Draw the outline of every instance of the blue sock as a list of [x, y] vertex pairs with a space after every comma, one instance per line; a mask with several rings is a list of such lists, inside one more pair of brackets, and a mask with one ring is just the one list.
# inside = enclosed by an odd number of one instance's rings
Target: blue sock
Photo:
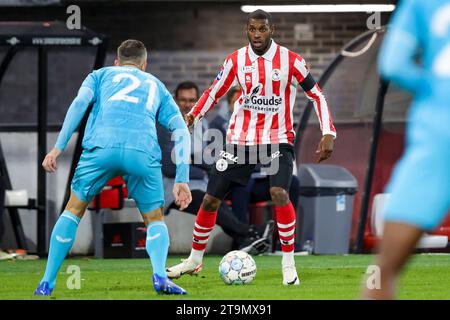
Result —
[[80, 218], [79, 218], [68, 211], [64, 211], [58, 220], [54, 227], [51, 235], [48, 259], [45, 273], [41, 281], [41, 283], [45, 281], [49, 283], [50, 288], [54, 288], [58, 272], [65, 258], [73, 245], [78, 225]]
[[150, 223], [147, 227], [146, 250], [147, 250], [153, 269], [153, 273], [161, 277], [167, 277], [165, 269], [169, 245], [170, 243], [168, 230], [166, 224], [162, 221], [157, 221]]

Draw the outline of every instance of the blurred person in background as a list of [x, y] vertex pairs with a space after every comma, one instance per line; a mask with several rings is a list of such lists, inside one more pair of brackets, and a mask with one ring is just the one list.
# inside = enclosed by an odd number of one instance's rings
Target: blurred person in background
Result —
[[406, 133], [407, 144], [403, 155], [394, 170], [386, 191], [391, 194], [390, 199], [385, 208], [383, 235], [375, 263], [380, 269], [380, 288], [370, 289], [366, 287], [361, 294], [364, 299], [393, 299], [400, 273], [424, 232], [433, 230], [443, 221], [450, 207], [450, 77], [450, 0], [444, 0], [402, 0], [395, 12], [379, 55], [379, 67], [382, 78], [392, 82], [412, 93], [414, 97], [408, 116], [408, 125]]

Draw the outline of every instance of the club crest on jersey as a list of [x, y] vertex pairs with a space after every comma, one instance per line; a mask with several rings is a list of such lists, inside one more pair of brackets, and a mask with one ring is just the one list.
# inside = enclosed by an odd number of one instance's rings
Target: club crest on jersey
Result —
[[273, 69], [271, 73], [271, 79], [274, 81], [280, 81], [280, 77], [281, 71], [278, 69]]
[[243, 66], [242, 68], [242, 72], [245, 73], [252, 73], [254, 70], [255, 69], [254, 66]]

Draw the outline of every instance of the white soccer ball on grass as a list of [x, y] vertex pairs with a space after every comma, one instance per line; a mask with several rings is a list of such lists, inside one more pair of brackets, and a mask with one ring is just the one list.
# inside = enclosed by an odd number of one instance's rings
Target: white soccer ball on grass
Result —
[[236, 250], [228, 253], [223, 257], [219, 265], [219, 273], [222, 280], [227, 284], [247, 284], [253, 281], [256, 275], [257, 268], [254, 259], [247, 253], [243, 251]]

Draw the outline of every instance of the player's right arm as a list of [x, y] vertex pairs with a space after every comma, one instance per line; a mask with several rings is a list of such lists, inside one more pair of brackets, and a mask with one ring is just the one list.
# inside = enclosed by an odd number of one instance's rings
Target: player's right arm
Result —
[[379, 68], [382, 78], [395, 82], [398, 85], [411, 92], [416, 92], [424, 89], [427, 79], [426, 71], [416, 63], [416, 57], [417, 49], [422, 46], [424, 40], [420, 38], [420, 34], [424, 34], [426, 32], [419, 29], [424, 25], [422, 19], [417, 11], [417, 1], [413, 0], [402, 0], [395, 12], [382, 45], [378, 59]]
[[48, 172], [55, 172], [57, 168], [57, 164], [56, 161], [58, 157], [66, 147], [69, 140], [74, 132], [80, 124], [89, 105], [95, 100], [96, 84], [96, 80], [95, 73], [90, 73], [84, 81], [79, 90], [77, 95], [71, 104], [65, 117], [62, 128], [60, 132], [56, 143], [54, 147], [46, 156], [42, 164], [43, 168]]
[[317, 162], [320, 162], [330, 158], [334, 147], [334, 140], [336, 137], [336, 132], [326, 98], [318, 84], [314, 79], [309, 70], [304, 59], [299, 55], [292, 53], [294, 58], [293, 69], [293, 74], [300, 86], [304, 91], [307, 97], [312, 103], [319, 121], [320, 126], [322, 133], [322, 137], [317, 147], [316, 152], [318, 156]]
[[236, 67], [237, 51], [232, 54], [224, 61], [223, 65], [213, 83], [202, 95], [198, 101], [189, 113], [185, 117], [186, 124], [190, 127], [193, 125], [196, 120], [200, 120], [218, 101], [223, 95], [227, 93], [236, 78], [235, 67]]

